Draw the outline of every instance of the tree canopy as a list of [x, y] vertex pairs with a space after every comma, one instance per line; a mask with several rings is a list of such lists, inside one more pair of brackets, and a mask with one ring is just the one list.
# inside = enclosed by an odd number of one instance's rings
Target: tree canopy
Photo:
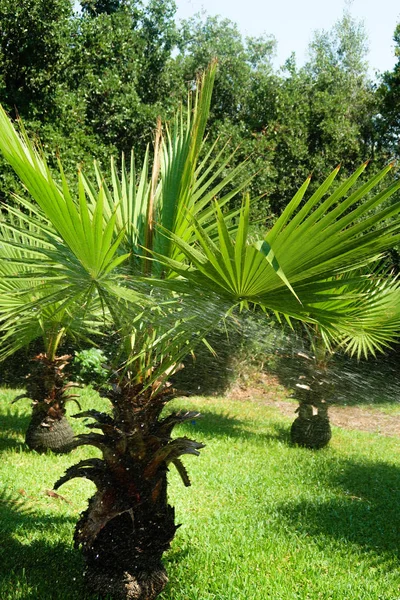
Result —
[[[177, 24], [174, 0], [82, 0], [79, 8], [69, 0], [29, 0], [17, 6], [9, 0], [0, 0], [0, 56], [2, 63], [0, 78], [0, 101], [12, 117], [21, 115], [28, 130], [40, 138], [45, 150], [56, 147], [63, 161], [67, 175], [94, 156], [103, 162], [123, 151], [128, 155], [133, 145], [141, 159], [152, 139], [156, 117], [169, 118], [193, 86], [197, 75], [214, 58], [219, 59], [208, 127], [208, 144], [220, 137], [239, 149], [229, 168], [248, 157], [248, 169], [254, 176], [248, 185], [254, 196], [263, 195], [263, 200], [254, 203], [254, 216], [263, 220], [281, 212], [287, 199], [311, 172], [318, 181], [340, 162], [344, 177], [363, 161], [373, 159], [372, 169], [377, 170], [398, 154], [399, 112], [399, 63], [376, 83], [370, 80], [366, 58], [367, 36], [363, 27], [346, 12], [330, 31], [316, 32], [310, 43], [308, 63], [299, 68], [294, 54], [278, 69], [272, 65], [277, 40], [268, 35], [248, 39], [241, 35], [238, 25], [224, 18], [200, 14]], [[5, 198], [18, 182], [2, 162], [0, 166], [1, 197]], [[394, 34], [397, 55], [399, 51], [400, 32], [398, 24]]]

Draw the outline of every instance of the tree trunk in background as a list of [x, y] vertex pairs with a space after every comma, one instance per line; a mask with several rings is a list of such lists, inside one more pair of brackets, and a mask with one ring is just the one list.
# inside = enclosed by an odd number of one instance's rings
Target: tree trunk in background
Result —
[[66, 376], [64, 371], [69, 362], [70, 356], [66, 355], [50, 359], [43, 353], [33, 357], [31, 371], [27, 377], [25, 397], [30, 398], [33, 404], [31, 420], [26, 433], [25, 440], [30, 449], [40, 452], [44, 452], [48, 449], [56, 453], [63, 453], [71, 450], [74, 437], [74, 432], [65, 415], [65, 402], [76, 397], [68, 392], [73, 385], [65, 382]]
[[34, 407], [31, 420], [25, 435], [25, 441], [29, 448], [38, 452], [46, 452], [48, 449], [55, 453], [64, 453], [70, 451], [74, 437], [74, 432], [65, 416], [54, 419], [48, 416], [44, 416], [42, 412], [36, 412]]
[[328, 408], [326, 404], [318, 403], [317, 410], [317, 414], [313, 414], [313, 405], [305, 403], [301, 403], [297, 411], [299, 415], [292, 424], [290, 433], [292, 443], [304, 447], [312, 449], [320, 449], [326, 446], [329, 442], [332, 435], [328, 413]]

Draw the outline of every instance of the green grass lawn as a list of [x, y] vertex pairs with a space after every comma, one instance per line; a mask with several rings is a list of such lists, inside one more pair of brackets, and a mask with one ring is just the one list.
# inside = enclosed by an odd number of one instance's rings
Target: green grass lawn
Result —
[[[290, 419], [280, 416], [274, 408], [250, 402], [236, 402], [218, 398], [175, 400], [177, 406], [201, 410], [204, 416], [176, 432], [206, 442], [200, 458], [188, 457], [185, 462], [192, 477], [192, 488], [184, 488], [176, 472], [170, 472], [170, 501], [176, 506], [177, 520], [181, 525], [165, 561], [171, 581], [160, 599], [169, 600], [400, 600], [400, 455], [398, 439], [373, 434], [335, 429], [330, 447], [318, 452], [291, 447], [288, 438]], [[69, 482], [59, 490], [60, 498], [49, 496], [47, 492], [68, 466], [96, 451], [81, 447], [68, 456], [40, 455], [28, 451], [23, 442], [23, 433], [28, 421], [28, 402], [9, 403], [18, 392], [3, 389], [0, 395], [0, 489], [5, 490], [0, 507], [0, 600], [79, 600], [85, 597], [80, 553], [71, 546], [74, 525], [94, 486], [82, 479]], [[93, 402], [93, 393], [86, 389], [82, 394], [83, 407]], [[78, 432], [83, 431], [83, 424], [74, 420], [73, 425]], [[105, 404], [98, 398], [96, 405], [101, 408]]]

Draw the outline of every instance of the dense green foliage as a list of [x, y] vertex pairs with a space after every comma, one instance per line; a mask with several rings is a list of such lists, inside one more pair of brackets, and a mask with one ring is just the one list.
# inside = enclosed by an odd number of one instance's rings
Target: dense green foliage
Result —
[[397, 62], [392, 72], [387, 72], [383, 75], [381, 88], [378, 91], [381, 101], [381, 112], [379, 116], [377, 128], [383, 138], [380, 141], [380, 149], [385, 150], [398, 158], [400, 150], [399, 142], [400, 124], [400, 22], [396, 28], [394, 35], [395, 49], [395, 54], [397, 57]]
[[[165, 117], [172, 114], [199, 72], [216, 56], [219, 62], [209, 122], [209, 144], [218, 136], [230, 141], [230, 147], [241, 146], [232, 163], [231, 168], [250, 155], [248, 172], [257, 173], [250, 184], [254, 195], [268, 193], [254, 208], [256, 216], [265, 221], [271, 211], [278, 213], [311, 171], [318, 182], [341, 162], [343, 178], [364, 160], [373, 159], [371, 168], [374, 172], [398, 152], [399, 63], [375, 84], [370, 80], [365, 59], [367, 42], [365, 30], [347, 12], [331, 31], [317, 32], [310, 44], [308, 62], [300, 69], [293, 54], [278, 71], [272, 64], [276, 41], [270, 36], [244, 39], [235, 23], [220, 17], [198, 15], [177, 25], [174, 20], [176, 8], [173, 0], [143, 2], [139, 0], [84, 0], [79, 11], [71, 0], [30, 0], [17, 5], [9, 0], [0, 0], [0, 55], [2, 66], [0, 77], [0, 102], [12, 115], [21, 114], [28, 130], [40, 138], [45, 150], [58, 148], [67, 175], [94, 156], [103, 161], [123, 151], [128, 154], [132, 146], [140, 155], [153, 138], [154, 124], [158, 115]], [[10, 191], [19, 190], [15, 178], [1, 160], [0, 167], [0, 198], [9, 200]], [[398, 25], [393, 38], [399, 53], [400, 34]]]
[[98, 348], [89, 348], [76, 352], [74, 358], [72, 365], [72, 374], [73, 380], [80, 383], [100, 385], [106, 381], [108, 374], [108, 370], [105, 368], [107, 359], [103, 352]]

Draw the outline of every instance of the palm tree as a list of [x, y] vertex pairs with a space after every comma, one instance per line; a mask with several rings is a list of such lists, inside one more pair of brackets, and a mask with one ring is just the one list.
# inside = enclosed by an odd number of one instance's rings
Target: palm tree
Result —
[[[319, 449], [325, 447], [329, 442], [332, 436], [328, 411], [334, 391], [334, 383], [329, 372], [329, 365], [335, 353], [341, 350], [341, 344], [335, 347], [330, 347], [325, 344], [318, 325], [305, 325], [310, 344], [310, 353], [298, 352], [297, 356], [298, 362], [302, 365], [299, 376], [295, 385], [293, 396], [298, 400], [299, 405], [296, 411], [298, 415], [291, 427], [291, 442], [312, 449]], [[365, 289], [371, 296], [371, 300], [363, 308], [357, 319], [357, 325], [358, 331], [353, 331], [352, 335], [343, 341], [344, 348], [350, 354], [360, 358], [362, 353], [366, 357], [370, 354], [375, 355], [374, 343], [384, 336], [385, 329], [390, 328], [398, 318], [398, 292], [396, 284], [391, 279], [384, 276], [380, 268], [371, 273], [364, 271], [361, 275], [366, 278]], [[381, 311], [380, 298], [385, 298], [385, 302], [394, 306], [392, 311]], [[365, 335], [372, 324], [376, 332], [370, 331], [374, 338], [373, 344]]]
[[306, 331], [309, 337], [311, 353], [297, 352], [297, 360], [301, 365], [300, 374], [295, 385], [293, 396], [298, 400], [299, 405], [295, 412], [299, 414], [292, 424], [290, 432], [291, 443], [312, 449], [321, 449], [329, 443], [332, 435], [328, 413], [329, 401], [333, 391], [333, 386], [329, 376], [328, 369], [329, 360], [334, 354], [328, 351], [316, 327], [306, 327]]
[[[4, 208], [5, 217], [0, 224], [0, 239], [2, 240], [0, 270], [1, 310], [1, 320], [3, 324], [3, 333], [0, 357], [4, 358], [18, 350], [27, 347], [37, 339], [41, 339], [42, 352], [37, 352], [38, 344], [33, 345], [37, 353], [32, 357], [30, 371], [26, 379], [26, 392], [15, 399], [28, 398], [32, 401], [32, 416], [26, 432], [26, 443], [32, 450], [41, 451], [65, 452], [70, 449], [74, 437], [74, 433], [65, 415], [67, 402], [74, 401], [80, 406], [71, 390], [74, 386], [68, 379], [67, 369], [71, 356], [67, 354], [58, 355], [59, 349], [66, 337], [87, 339], [90, 331], [95, 332], [97, 324], [88, 320], [76, 305], [64, 306], [59, 302], [41, 304], [41, 294], [38, 290], [39, 279], [32, 276], [31, 262], [37, 260], [39, 247], [47, 247], [44, 239], [37, 235], [45, 223], [38, 229], [31, 214], [29, 218], [21, 209], [10, 206]], [[24, 199], [16, 197], [20, 205], [24, 207]]]
[[[74, 477], [89, 477], [98, 488], [76, 528], [75, 541], [85, 556], [87, 586], [99, 594], [111, 593], [115, 598], [154, 599], [166, 584], [166, 574], [161, 560], [176, 531], [173, 509], [168, 505], [166, 471], [173, 463], [187, 486], [190, 482], [180, 458], [182, 454], [198, 454], [203, 444], [184, 438], [171, 438], [175, 424], [194, 417], [192, 413], [162, 414], [162, 409], [174, 394], [167, 381], [186, 354], [194, 349], [222, 317], [255, 304], [289, 322], [293, 319], [318, 326], [327, 348], [339, 343], [346, 351], [367, 354], [387, 346], [400, 333], [399, 288], [397, 281], [362, 272], [400, 239], [400, 204], [386, 202], [400, 187], [400, 181], [374, 192], [392, 165], [360, 186], [355, 185], [367, 165], [333, 189], [337, 168], [306, 202], [307, 180], [263, 239], [253, 242], [249, 233], [250, 200], [246, 196], [240, 210], [229, 213], [221, 209], [239, 189], [224, 194], [223, 189], [233, 178], [223, 179], [224, 166], [210, 154], [200, 159], [216, 65], [212, 65], [199, 85], [194, 102], [165, 133], [158, 125], [151, 174], [148, 154], [137, 178], [132, 158], [129, 170], [123, 161], [121, 175], [112, 164], [110, 188], [97, 165], [94, 180], [79, 172], [76, 196], [60, 168], [61, 185], [57, 184], [40, 153], [33, 147], [26, 134], [18, 135], [4, 112], [0, 112], [0, 150], [22, 180], [34, 200], [25, 202], [21, 225], [9, 224], [11, 230], [26, 236], [23, 250], [35, 249], [35, 256], [21, 261], [30, 273], [1, 276], [4, 287], [16, 278], [23, 291], [34, 282], [36, 298], [13, 307], [12, 294], [4, 293], [0, 306], [5, 353], [11, 353], [18, 345], [18, 320], [31, 322], [37, 310], [69, 310], [79, 321], [98, 322], [100, 316], [112, 322], [119, 341], [110, 374], [111, 387], [105, 392], [112, 405], [111, 415], [89, 410], [80, 416], [93, 419], [88, 428], [99, 430], [76, 437], [75, 445], [93, 445], [101, 450], [102, 458], [85, 460], [70, 468], [56, 487]], [[26, 223], [31, 223], [36, 233], [27, 232]]]
[[[86, 568], [85, 573], [88, 587], [95, 592], [109, 593], [116, 598], [154, 598], [161, 592], [168, 580], [161, 560], [164, 552], [168, 549], [177, 529], [174, 518], [174, 510], [167, 502], [167, 471], [171, 464], [177, 469], [185, 486], [190, 486], [190, 479], [180, 457], [185, 454], [198, 455], [203, 444], [185, 437], [171, 438], [174, 426], [200, 416], [197, 412], [172, 412], [167, 415], [161, 414], [166, 404], [175, 397], [175, 392], [168, 382], [168, 378], [180, 367], [179, 358], [187, 352], [186, 346], [194, 347], [207, 326], [194, 328], [191, 319], [177, 318], [169, 303], [164, 309], [162, 326], [152, 322], [147, 314], [145, 332], [135, 330], [135, 337], [143, 335], [142, 341], [132, 343], [132, 333], [120, 339], [120, 349], [125, 353], [124, 368], [112, 374], [107, 387], [101, 394], [111, 400], [112, 415], [91, 410], [75, 415], [93, 420], [87, 427], [100, 431], [77, 436], [74, 446], [93, 445], [102, 451], [102, 459], [87, 459], [72, 467], [55, 483], [55, 488], [76, 477], [86, 477], [96, 483], [97, 491], [77, 524], [74, 538], [75, 544], [82, 547]], [[141, 350], [137, 355], [134, 348], [139, 346]], [[180, 313], [183, 308], [175, 306]]]

